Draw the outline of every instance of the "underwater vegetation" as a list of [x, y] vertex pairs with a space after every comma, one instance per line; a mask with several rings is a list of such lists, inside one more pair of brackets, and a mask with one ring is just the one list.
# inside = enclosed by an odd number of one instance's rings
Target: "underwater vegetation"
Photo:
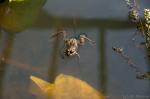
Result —
[[[150, 9], [144, 8], [143, 13], [144, 18], [143, 19], [142, 15], [138, 14], [140, 13], [140, 9], [141, 8], [137, 7], [136, 1], [134, 0], [126, 0], [126, 3], [129, 9], [129, 13], [128, 14], [130, 22], [134, 23], [136, 25], [137, 29], [136, 33], [138, 33], [138, 32], [144, 36], [145, 42], [146, 47], [149, 48], [150, 46], [150, 37], [149, 39], [150, 35], [150, 30], [149, 32], [150, 26]], [[135, 40], [134, 37], [133, 40]]]
[[[98, 84], [99, 89], [103, 89], [106, 94], [108, 89], [108, 95], [112, 93], [118, 93], [114, 91], [122, 88], [118, 88], [124, 86], [125, 83], [120, 83], [118, 78], [115, 82], [116, 74], [115, 77], [111, 74], [113, 70], [112, 68], [111, 72], [106, 70], [109, 68], [105, 62], [107, 57], [104, 53], [108, 54], [107, 53], [105, 44], [107, 45], [105, 41], [105, 34], [107, 33], [107, 29], [109, 29], [110, 25], [103, 30], [103, 27], [99, 23], [103, 25], [108, 25], [103, 23], [108, 20], [96, 22], [98, 19], [87, 22], [85, 21], [78, 23], [81, 24], [87, 24], [83, 27], [78, 26], [78, 30], [83, 29], [90, 32], [92, 36], [98, 34], [97, 38], [92, 40], [88, 39], [92, 37], [85, 35], [79, 35], [73, 39], [68, 36], [66, 40], [65, 32], [60, 31], [56, 33], [56, 35], [63, 34], [64, 38], [60, 41], [64, 41], [63, 44], [66, 44], [63, 54], [71, 57], [78, 54], [78, 47], [85, 44], [85, 41], [89, 41], [93, 44], [93, 40], [97, 41], [97, 39], [99, 40], [97, 46], [95, 47], [99, 47], [97, 52], [93, 56], [95, 57], [90, 60], [82, 58], [87, 65], [88, 63], [90, 68], [86, 65], [84, 66], [85, 68], [84, 72], [77, 71], [83, 68], [77, 65], [76, 67], [66, 66], [66, 64], [61, 61], [56, 61], [58, 54], [54, 53], [59, 47], [59, 40], [56, 40], [56, 42], [52, 48], [49, 47], [51, 45], [47, 43], [50, 37], [50, 33], [51, 29], [56, 28], [58, 24], [65, 23], [70, 26], [70, 22], [63, 21], [59, 21], [59, 19], [51, 20], [51, 15], [46, 11], [48, 21], [47, 23], [40, 17], [44, 25], [43, 27], [40, 27], [36, 30], [29, 29], [28, 33], [33, 35], [24, 35], [27, 33], [17, 34], [22, 42], [18, 43], [15, 43], [19, 41], [18, 38], [14, 38], [15, 40], [14, 47], [20, 47], [18, 48], [13, 48], [12, 52], [16, 51], [18, 53], [10, 53], [17, 57], [19, 61], [9, 59], [2, 58], [1, 62], [7, 65], [11, 65], [18, 66], [20, 73], [20, 69], [24, 71], [20, 78], [15, 78], [20, 81], [16, 83], [14, 79], [15, 85], [19, 86], [17, 90], [21, 92], [25, 95], [27, 94], [22, 91], [21, 87], [28, 83], [23, 82], [26, 78], [29, 80], [29, 75], [37, 73], [44, 76], [45, 72], [41, 71], [44, 70], [50, 74], [46, 74], [46, 76], [50, 76], [49, 79], [53, 78], [56, 80], [53, 82], [49, 82], [37, 77], [33, 76], [30, 77], [32, 81], [33, 87], [31, 86], [32, 95], [36, 97], [31, 99], [38, 99], [36, 98], [43, 99], [104, 99], [105, 97], [99, 92], [94, 88], [86, 82], [76, 77], [69, 75], [59, 74], [56, 78], [55, 74], [62, 72], [76, 73], [76, 70], [82, 77], [82, 73], [86, 73], [83, 76], [87, 76], [90, 81], [93, 76], [92, 73], [94, 73], [98, 76], [93, 75], [96, 79], [92, 80], [94, 84]], [[40, 10], [44, 4], [46, 0], [9, 0], [9, 2], [1, 3], [0, 10], [0, 25], [1, 29], [10, 32], [19, 32], [24, 30], [33, 24], [38, 16]], [[150, 24], [149, 9], [142, 10], [144, 17], [142, 18], [140, 17], [139, 10], [134, 1], [132, 2], [128, 0], [127, 4], [129, 8], [129, 20], [134, 24], [136, 28], [138, 33], [142, 35], [145, 39], [144, 44], [148, 50], [149, 42], [149, 32]], [[113, 47], [112, 49], [117, 53], [121, 55], [121, 56], [130, 66], [136, 73], [136, 79], [150, 79], [150, 73], [141, 71], [140, 68], [137, 68], [130, 56], [126, 52], [123, 48]], [[116, 27], [122, 26], [124, 30], [124, 26], [119, 24], [124, 24], [121, 20]], [[98, 60], [98, 64], [92, 65], [89, 64], [96, 59], [95, 64]], [[98, 69], [98, 74], [93, 67], [97, 65]], [[128, 72], [126, 76], [127, 77], [127, 81], [132, 79], [130, 79]], [[72, 26], [68, 27], [68, 26], [61, 25], [66, 28], [72, 29]], [[53, 55], [48, 55], [51, 50], [53, 48], [54, 51], [52, 51]], [[93, 24], [97, 24], [99, 26], [88, 26], [92, 23]], [[88, 50], [84, 52], [90, 57]], [[86, 71], [86, 68], [92, 69], [89, 72]], [[15, 86], [11, 86], [13, 91], [18, 94], [13, 88]], [[115, 20], [107, 23], [110, 24], [115, 22]], [[62, 66], [58, 69], [57, 64]], [[109, 79], [110, 75], [115, 78]], [[127, 88], [129, 92], [133, 89]], [[30, 58], [27, 54], [29, 54], [32, 53]], [[37, 35], [33, 33], [31, 33], [36, 31]], [[23, 60], [29, 57], [29, 60]], [[38, 67], [39, 63], [41, 65], [39, 69]], [[118, 91], [127, 91], [123, 89]], [[95, 27], [92, 31], [91, 27]], [[102, 31], [103, 35], [99, 35]], [[115, 69], [119, 71], [119, 69], [115, 67]], [[109, 83], [112, 79], [113, 83]], [[128, 29], [131, 29], [130, 24]], [[25, 99], [30, 99], [30, 98], [25, 97]], [[123, 78], [122, 75], [118, 77]], [[33, 38], [39, 36], [39, 38]], [[96, 55], [100, 53], [102, 55]], [[48, 56], [48, 59], [44, 56]], [[95, 51], [94, 49], [90, 52]], [[49, 59], [53, 58], [52, 61]], [[54, 24], [56, 26], [51, 26]], [[30, 38], [28, 41], [28, 36]], [[23, 84], [19, 82], [22, 81]], [[28, 86], [26, 91], [28, 91]], [[82, 56], [82, 53], [79, 54]], [[44, 69], [48, 67], [48, 69]], [[21, 52], [20, 50], [21, 46]], [[114, 68], [114, 65], [112, 67]], [[14, 76], [19, 74], [19, 73]]]
[[146, 46], [149, 50], [150, 48], [150, 9], [144, 9], [144, 12], [145, 24], [146, 29], [145, 30], [146, 34], [145, 32], [146, 38]]
[[46, 0], [9, 0], [9, 2], [7, 2], [7, 0], [6, 1], [6, 2], [0, 4], [0, 28], [6, 31], [11, 32], [20, 32], [24, 30], [28, 27], [32, 25], [36, 20], [39, 14], [40, 10], [44, 4]]
[[141, 69], [137, 67], [133, 61], [125, 52], [123, 48], [116, 47], [112, 47], [112, 48], [116, 53], [120, 54], [120, 55], [129, 65], [132, 69], [135, 69], [133, 70], [137, 73], [136, 76], [137, 79], [144, 79], [147, 80], [145, 79], [150, 80], [150, 72], [146, 72], [146, 73], [140, 70]]
[[[140, 16], [143, 16], [138, 13], [140, 13], [140, 9], [137, 5], [135, 0], [125, 0], [128, 8], [129, 8], [128, 14], [129, 18], [129, 21], [135, 24], [136, 28], [136, 31], [133, 38], [132, 39], [135, 43], [135, 37], [137, 34], [141, 34], [145, 41], [142, 42], [141, 45], [144, 45], [148, 52], [148, 57], [150, 56], [149, 52], [150, 54], [150, 9], [146, 9], [146, 7], [143, 11], [143, 14], [144, 18]], [[123, 59], [126, 60], [126, 61], [130, 66], [136, 73], [136, 78], [139, 79], [146, 79], [150, 80], [150, 73], [149, 71], [145, 72], [141, 71], [139, 67], [138, 69], [137, 67], [130, 57], [124, 52], [123, 48], [116, 47], [112, 47], [112, 48], [116, 53], [120, 54]]]
[[129, 8], [128, 15], [130, 21], [136, 24], [138, 23], [140, 19], [137, 5], [136, 4], [135, 0], [125, 0], [128, 8]]
[[31, 89], [32, 91], [34, 93], [36, 94], [39, 95], [39, 93], [43, 95], [44, 98], [41, 99], [104, 99], [104, 97], [101, 93], [97, 91], [93, 88], [87, 83], [86, 82], [79, 79], [75, 77], [68, 75], [61, 74], [57, 76], [53, 84], [52, 84], [41, 79], [37, 77], [33, 76], [30, 77], [31, 79], [37, 86], [41, 91], [40, 90], [37, 94], [36, 92], [37, 92], [37, 90]]
[[139, 79], [145, 79], [150, 80], [150, 72], [146, 72], [146, 73], [138, 75], [136, 75], [136, 78]]
[[[143, 35], [144, 35], [144, 24], [142, 22], [143, 19], [141, 17], [139, 13], [141, 12], [139, 12], [140, 10], [140, 9], [137, 5], [136, 1], [134, 0], [125, 0], [128, 8], [129, 8], [128, 15], [129, 21], [133, 23], [136, 27], [137, 30], [136, 31], [134, 36], [139, 33]], [[135, 40], [135, 39], [133, 36], [133, 39], [131, 40]]]

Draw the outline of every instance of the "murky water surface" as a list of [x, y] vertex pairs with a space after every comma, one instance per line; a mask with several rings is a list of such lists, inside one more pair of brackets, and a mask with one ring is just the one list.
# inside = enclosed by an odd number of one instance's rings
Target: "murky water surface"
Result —
[[[74, 76], [79, 78], [89, 83], [93, 87], [98, 90], [102, 92], [106, 95], [108, 99], [150, 99], [150, 84], [149, 80], [142, 80], [136, 78], [136, 73], [123, 58], [112, 50], [112, 46], [120, 47], [124, 48], [125, 53], [129, 56], [139, 69], [145, 72], [150, 70], [149, 61], [146, 57], [146, 50], [143, 48], [137, 48], [132, 41], [132, 37], [136, 29], [134, 25], [129, 22], [127, 17], [128, 9], [124, 0], [46, 0], [27, 0], [23, 3], [13, 3], [9, 4], [1, 3], [0, 8], [0, 24], [1, 28], [0, 37], [0, 55], [1, 59], [0, 68], [0, 99], [36, 99], [29, 91], [30, 79], [29, 80], [30, 75], [34, 75], [46, 80], [53, 82], [56, 76], [61, 73]], [[74, 57], [62, 59], [60, 54], [63, 50], [63, 40], [62, 38], [51, 40], [50, 37], [51, 34], [56, 32], [60, 28], [64, 28], [69, 34], [69, 36], [76, 37], [82, 32], [86, 33], [88, 37], [96, 42], [94, 46], [87, 43], [79, 49], [80, 58], [78, 62], [78, 57]], [[150, 0], [143, 0], [138, 2], [141, 9], [145, 8], [150, 8]], [[139, 35], [137, 38], [137, 43], [143, 40]]]

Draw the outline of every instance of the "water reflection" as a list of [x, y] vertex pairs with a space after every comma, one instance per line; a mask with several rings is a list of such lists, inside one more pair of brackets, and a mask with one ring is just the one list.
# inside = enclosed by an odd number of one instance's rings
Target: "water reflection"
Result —
[[[3, 22], [1, 17], [1, 24], [1, 28], [14, 32], [18, 31], [23, 31], [18, 34], [6, 33], [1, 33], [8, 36], [2, 36], [0, 43], [3, 44], [0, 46], [3, 59], [5, 60], [0, 63], [2, 68], [0, 74], [1, 78], [0, 87], [1, 96], [0, 98], [5, 99], [11, 98], [12, 99], [33, 99], [33, 97], [28, 90], [28, 86], [30, 82], [29, 77], [32, 74], [44, 79], [44, 78], [52, 82], [53, 82], [56, 76], [61, 73], [73, 75], [88, 82], [90, 84], [95, 88], [98, 89], [107, 95], [112, 96], [111, 99], [120, 99], [119, 96], [130, 95], [142, 95], [149, 96], [149, 81], [137, 80], [134, 73], [123, 60], [116, 55], [111, 49], [113, 45], [123, 46], [127, 49], [127, 53], [132, 56], [139, 65], [142, 70], [148, 70], [147, 65], [144, 58], [145, 53], [143, 56], [144, 51], [140, 52], [130, 41], [130, 38], [135, 31], [134, 26], [124, 19], [127, 15], [120, 12], [126, 8], [122, 6], [124, 2], [116, 0], [112, 2], [107, 0], [103, 1], [102, 0], [98, 1], [98, 0], [93, 1], [89, 0], [88, 2], [96, 2], [97, 6], [94, 8], [98, 15], [88, 18], [81, 15], [86, 12], [76, 14], [72, 18], [72, 11], [70, 8], [70, 12], [64, 12], [69, 16], [58, 15], [57, 11], [63, 13], [64, 9], [62, 9], [67, 7], [62, 7], [62, 1], [55, 1], [51, 0], [53, 1], [48, 1], [42, 10], [39, 9], [43, 6], [43, 1], [39, 2], [40, 6], [39, 6], [30, 12], [31, 16], [29, 14], [24, 14], [21, 21], [17, 18], [22, 17], [17, 13], [21, 12], [23, 13], [22, 10], [17, 12], [13, 15], [17, 15], [16, 20], [11, 20], [12, 15], [7, 17]], [[81, 32], [85, 32], [89, 37], [93, 39], [97, 42], [96, 46], [92, 47], [88, 45], [80, 49], [81, 57], [80, 61], [81, 66], [79, 66], [75, 59], [68, 59], [62, 60], [59, 53], [62, 43], [62, 39], [56, 39], [53, 43], [49, 42], [50, 34], [56, 31], [60, 27], [65, 28], [72, 36], [73, 34], [74, 25], [73, 21], [76, 17], [76, 29], [77, 35]], [[36, 9], [35, 12], [40, 10], [41, 12], [37, 22], [29, 28], [26, 27], [26, 24], [30, 23], [37, 15], [32, 13]], [[85, 5], [87, 1], [73, 1], [76, 2], [73, 6], [77, 7], [79, 2], [82, 7], [90, 9], [90, 7]], [[60, 5], [57, 10], [53, 8], [53, 12], [50, 12], [50, 8], [57, 4]], [[11, 26], [7, 24], [2, 24], [10, 20], [12, 21]], [[107, 2], [110, 5], [105, 11], [104, 6], [108, 5]], [[64, 4], [68, 5], [67, 0], [63, 0]], [[27, 8], [26, 12], [30, 11], [30, 8]], [[98, 4], [105, 4], [102, 6], [98, 6]], [[35, 2], [31, 0], [33, 4], [37, 4]], [[73, 3], [69, 3], [71, 8], [73, 9], [71, 5]], [[110, 8], [112, 12], [108, 14]], [[102, 15], [104, 16], [100, 18], [99, 14]], [[16, 10], [20, 9], [20, 7], [17, 7]], [[97, 9], [101, 9], [100, 13]], [[18, 23], [14, 25], [18, 19]], [[119, 98], [113, 97], [114, 96], [118, 96]], [[79, 11], [76, 9], [76, 13]], [[114, 11], [118, 11], [119, 9], [119, 13]], [[24, 31], [21, 30], [27, 29]], [[115, 17], [113, 16], [115, 13]], [[56, 14], [53, 13], [56, 12]], [[87, 14], [84, 15], [87, 16]]]

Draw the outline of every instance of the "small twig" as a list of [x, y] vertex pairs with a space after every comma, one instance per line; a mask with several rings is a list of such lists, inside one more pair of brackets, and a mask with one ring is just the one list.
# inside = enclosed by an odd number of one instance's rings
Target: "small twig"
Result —
[[124, 57], [124, 60], [126, 60], [130, 67], [136, 71], [134, 72], [142, 73], [136, 66], [134, 62], [130, 59], [130, 57], [125, 54], [123, 48], [112, 47], [112, 48], [116, 53], [120, 54], [123, 59]]

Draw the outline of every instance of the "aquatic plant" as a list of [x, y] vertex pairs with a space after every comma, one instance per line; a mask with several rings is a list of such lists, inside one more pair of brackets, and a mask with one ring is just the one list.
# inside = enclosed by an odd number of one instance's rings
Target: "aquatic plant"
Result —
[[135, 36], [138, 34], [142, 34], [142, 36], [145, 36], [145, 34], [144, 30], [145, 32], [144, 27], [142, 20], [142, 18], [140, 16], [139, 11], [139, 7], [137, 5], [135, 0], [125, 0], [127, 5], [129, 9], [128, 15], [130, 22], [134, 23], [136, 25], [136, 29], [137, 29], [132, 38], [133, 41], [135, 41]]
[[135, 63], [133, 62], [131, 58], [127, 55], [125, 54], [127, 53], [125, 53], [123, 48], [116, 47], [112, 47], [113, 51], [114, 51], [119, 54], [120, 54], [121, 57], [125, 60], [126, 60], [126, 61], [132, 69], [134, 69], [136, 73], [138, 73], [143, 74], [141, 70], [140, 72], [140, 69], [136, 67]]
[[139, 69], [141, 68], [138, 68], [131, 58], [125, 53], [123, 48], [116, 47], [112, 47], [113, 51], [119, 54], [120, 54], [120, 55], [129, 65], [136, 73], [136, 78], [139, 79], [146, 79], [150, 80], [150, 72], [144, 72]]
[[149, 48], [150, 48], [150, 9], [144, 9], [144, 14], [145, 22], [145, 26], [146, 30], [144, 31], [146, 31], [145, 36], [146, 34], [146, 47]]
[[[105, 99], [103, 95], [99, 92], [97, 91], [93, 88], [87, 83], [86, 82], [79, 79], [75, 77], [67, 75], [61, 74], [57, 76], [56, 79], [53, 84], [52, 84], [41, 79], [37, 77], [33, 76], [30, 77], [31, 79], [41, 90], [40, 94], [44, 94], [43, 95], [42, 99]], [[35, 94], [39, 95], [39, 92], [38, 92]], [[32, 91], [37, 91], [38, 90], [34, 90]], [[36, 92], [32, 92], [34, 93]]]
[[139, 79], [145, 79], [150, 80], [150, 72], [146, 72], [146, 73], [136, 75], [136, 78]]
[[140, 18], [139, 15], [138, 8], [136, 4], [135, 0], [131, 1], [132, 0], [125, 0], [128, 8], [129, 8], [129, 10], [128, 14], [129, 12], [128, 16], [130, 21], [134, 23], [138, 23]]
[[149, 30], [150, 28], [150, 9], [144, 9], [144, 14], [146, 26]]

